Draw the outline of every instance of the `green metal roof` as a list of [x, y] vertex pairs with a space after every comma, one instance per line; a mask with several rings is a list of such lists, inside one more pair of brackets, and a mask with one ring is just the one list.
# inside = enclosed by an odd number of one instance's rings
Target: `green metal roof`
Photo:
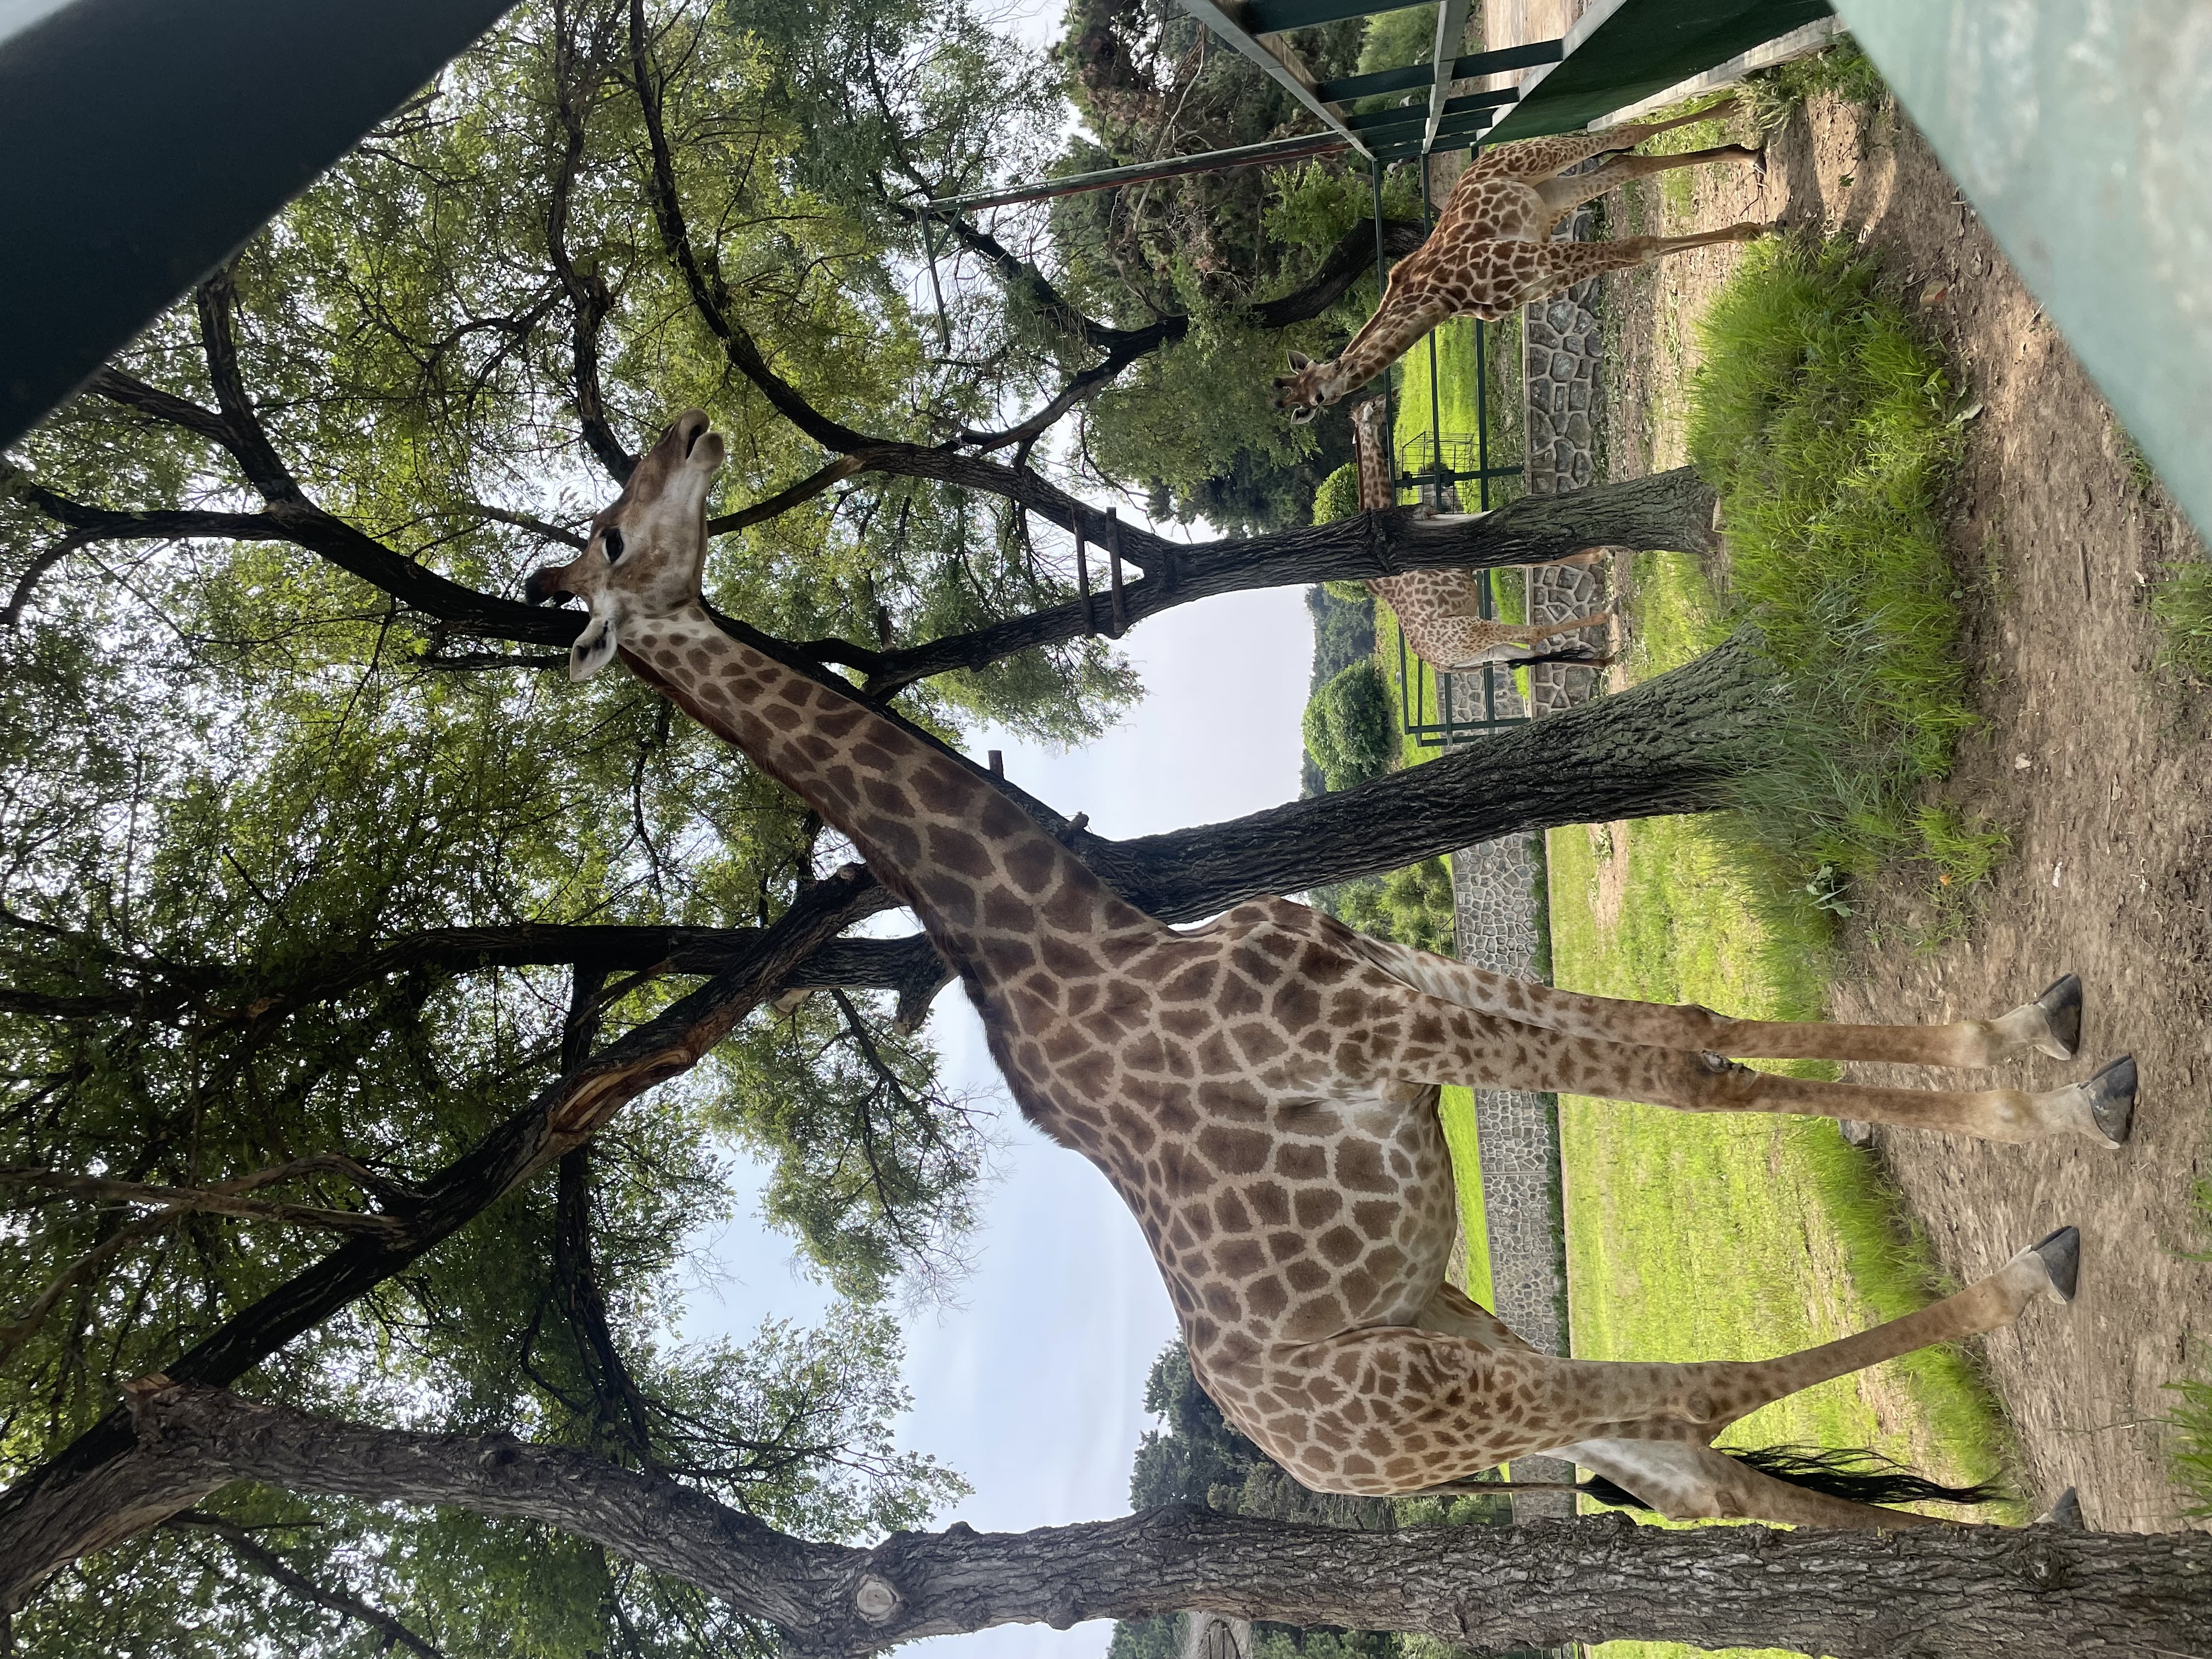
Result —
[[1560, 62], [1523, 76], [1516, 106], [1489, 131], [1488, 143], [1584, 130], [1592, 121], [1650, 96], [1833, 12], [1828, 0], [1600, 0], [1568, 31]]

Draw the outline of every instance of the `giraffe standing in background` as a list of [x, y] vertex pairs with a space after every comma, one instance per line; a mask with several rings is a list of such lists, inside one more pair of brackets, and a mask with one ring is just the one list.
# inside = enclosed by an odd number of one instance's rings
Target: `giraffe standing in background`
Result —
[[1456, 315], [1496, 319], [1602, 272], [1649, 264], [1671, 253], [1716, 244], [1753, 240], [1771, 228], [1751, 222], [1680, 237], [1633, 236], [1593, 243], [1552, 242], [1553, 229], [1567, 213], [1623, 182], [1666, 170], [1726, 160], [1744, 160], [1763, 166], [1763, 152], [1741, 144], [1674, 155], [1618, 155], [1589, 173], [1560, 177], [1563, 169], [1599, 155], [1626, 150], [1659, 133], [1734, 113], [1732, 100], [1674, 120], [1505, 143], [1478, 154], [1455, 185], [1436, 225], [1421, 246], [1391, 270], [1379, 308], [1334, 361], [1316, 362], [1292, 350], [1290, 375], [1275, 377], [1274, 405], [1301, 424], [1367, 383], [1437, 325]]
[[633, 672], [794, 792], [848, 837], [963, 980], [1013, 1097], [1031, 1123], [1094, 1163], [1128, 1206], [1155, 1253], [1200, 1379], [1231, 1421], [1311, 1489], [1405, 1493], [1560, 1447], [1666, 1512], [1881, 1528], [1936, 1522], [1778, 1480], [1709, 1449], [1719, 1430], [1767, 1401], [1928, 1343], [2008, 1325], [2039, 1295], [2070, 1296], [2079, 1240], [2065, 1229], [1958, 1295], [1866, 1334], [1768, 1362], [1601, 1364], [1538, 1354], [1444, 1282], [1457, 1206], [1431, 1085], [1443, 1082], [1559, 1091], [1705, 1111], [1779, 1111], [1882, 1121], [2015, 1141], [2075, 1134], [2110, 1146], [2127, 1137], [2135, 1091], [2132, 1061], [2119, 1060], [2088, 1082], [2048, 1091], [1910, 1090], [1828, 1083], [1750, 1070], [1720, 1054], [1822, 1056], [1980, 1067], [2031, 1049], [2070, 1056], [2078, 1039], [2081, 989], [2071, 977], [2001, 1018], [1917, 1028], [1735, 1021], [1705, 1009], [1617, 1002], [1516, 981], [1358, 934], [1304, 905], [1264, 898], [1181, 932], [1128, 903], [988, 775], [834, 683], [809, 675], [722, 631], [702, 603], [707, 498], [724, 446], [696, 410], [679, 415], [568, 563], [532, 574], [530, 598], [580, 597], [591, 613], [572, 650], [571, 675], [584, 678], [620, 654]]
[[[1614, 626], [1613, 613], [1604, 611], [1551, 626], [1507, 623], [1485, 618], [1480, 614], [1481, 574], [1465, 568], [1420, 569], [1365, 582], [1368, 591], [1390, 606], [1413, 653], [1442, 672], [1458, 672], [1483, 663], [1512, 661], [1515, 647], [1531, 652], [1551, 640], [1592, 628]], [[1396, 505], [1382, 429], [1385, 404], [1378, 398], [1360, 405], [1352, 413], [1360, 507], [1364, 511]], [[1517, 660], [1568, 660], [1594, 668], [1608, 665], [1613, 658], [1577, 653]], [[1564, 565], [1589, 565], [1603, 556], [1593, 550], [1546, 562]]]

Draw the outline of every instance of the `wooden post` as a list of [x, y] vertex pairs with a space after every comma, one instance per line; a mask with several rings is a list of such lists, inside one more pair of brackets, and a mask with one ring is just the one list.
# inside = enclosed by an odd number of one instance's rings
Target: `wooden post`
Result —
[[1124, 608], [1123, 580], [1121, 557], [1121, 531], [1117, 509], [1109, 508], [1108, 513], [1108, 547], [1109, 561], [1110, 604], [1112, 623], [1111, 636], [1118, 639], [1126, 630], [1127, 622]]
[[1095, 622], [1083, 521], [1079, 512], [1075, 516], [1073, 528], [1077, 574], [1086, 633], [1095, 635], [1098, 631]]

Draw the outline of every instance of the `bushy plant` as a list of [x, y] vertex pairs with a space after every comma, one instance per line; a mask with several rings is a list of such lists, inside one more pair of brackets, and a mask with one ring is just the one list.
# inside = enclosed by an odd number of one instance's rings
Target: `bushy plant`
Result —
[[2212, 682], [2212, 563], [2199, 562], [2176, 567], [2150, 600], [2150, 609], [2166, 632], [2158, 660], [2160, 667], [2175, 670], [2202, 682]]
[[1719, 491], [1730, 557], [1732, 624], [1749, 626], [1789, 700], [1773, 763], [1743, 780], [1744, 830], [1763, 863], [1793, 889], [1824, 868], [1858, 877], [1899, 854], [1927, 860], [1941, 886], [1954, 890], [1985, 874], [2002, 845], [1992, 830], [1924, 809], [1922, 787], [1948, 773], [1957, 738], [1973, 724], [1960, 641], [1961, 586], [1946, 556], [1936, 507], [1955, 466], [1964, 420], [1940, 355], [1917, 334], [1899, 302], [1878, 289], [1875, 265], [1841, 238], [1822, 245], [1793, 238], [1756, 245], [1703, 321], [1704, 362], [1692, 383], [1688, 436], [1692, 459]]
[[1868, 108], [1877, 105], [1888, 90], [1877, 69], [1854, 41], [1844, 36], [1823, 52], [1747, 75], [1739, 97], [1755, 125], [1764, 131], [1779, 128], [1795, 111], [1816, 94], [1827, 93]]
[[1351, 665], [1334, 677], [1309, 701], [1303, 721], [1305, 748], [1319, 765], [1331, 791], [1352, 787], [1384, 775], [1397, 748], [1392, 720], [1389, 683], [1371, 659]]

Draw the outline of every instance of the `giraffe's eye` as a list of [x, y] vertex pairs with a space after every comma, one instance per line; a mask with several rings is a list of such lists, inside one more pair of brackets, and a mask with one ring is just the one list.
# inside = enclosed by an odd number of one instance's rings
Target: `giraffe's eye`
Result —
[[622, 558], [624, 550], [624, 544], [622, 533], [618, 528], [610, 527], [602, 532], [601, 542], [604, 553], [610, 565]]

